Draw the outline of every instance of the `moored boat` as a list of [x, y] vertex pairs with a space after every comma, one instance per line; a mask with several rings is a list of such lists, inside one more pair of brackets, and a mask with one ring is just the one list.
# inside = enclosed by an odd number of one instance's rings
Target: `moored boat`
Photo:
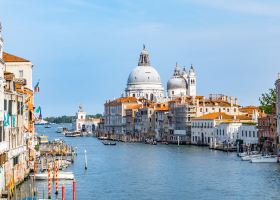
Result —
[[254, 158], [253, 158], [249, 161], [252, 163], [277, 163], [278, 158], [276, 157], [278, 156], [272, 156], [268, 155], [266, 156], [262, 156]]
[[[74, 180], [74, 176], [73, 172], [68, 172], [58, 171], [57, 176], [58, 179], [65, 180]], [[35, 178], [37, 180], [47, 180], [48, 178], [48, 173], [39, 173], [35, 175]], [[53, 179], [54, 179], [54, 176], [52, 172], [50, 178]], [[34, 175], [30, 175], [33, 176], [34, 176]]]
[[244, 161], [249, 161], [254, 158], [257, 158], [263, 156], [261, 154], [258, 154], [254, 155], [249, 155], [241, 157], [241, 160]]
[[102, 143], [105, 145], [116, 145], [116, 142], [103, 141]]
[[65, 133], [65, 137], [77, 137], [81, 136], [81, 133], [77, 131], [72, 132], [70, 131], [66, 131]]
[[97, 138], [100, 140], [107, 140], [108, 138], [109, 137], [105, 137], [101, 136]]

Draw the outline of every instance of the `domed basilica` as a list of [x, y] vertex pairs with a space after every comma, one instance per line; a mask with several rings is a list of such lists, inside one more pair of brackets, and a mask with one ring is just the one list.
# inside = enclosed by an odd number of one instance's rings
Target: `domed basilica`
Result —
[[179, 69], [177, 62], [175, 67], [173, 75], [169, 80], [167, 84], [167, 92], [168, 98], [172, 99], [177, 97], [184, 96], [196, 96], [196, 75], [193, 66], [191, 65], [189, 72], [188, 74], [184, 66], [181, 73]]
[[[149, 54], [144, 45], [144, 47], [140, 54], [139, 62], [137, 67], [133, 69], [128, 78], [127, 85], [125, 91], [125, 95], [127, 96], [139, 98], [145, 98], [155, 102], [159, 102], [164, 100], [166, 98], [164, 94], [164, 90], [159, 73], [151, 66], [150, 61]], [[176, 98], [176, 97], [189, 95], [190, 96], [196, 96], [196, 76], [192, 65], [188, 74], [184, 67], [181, 73], [179, 69], [177, 63], [173, 75], [167, 84], [167, 98], [170, 99]]]

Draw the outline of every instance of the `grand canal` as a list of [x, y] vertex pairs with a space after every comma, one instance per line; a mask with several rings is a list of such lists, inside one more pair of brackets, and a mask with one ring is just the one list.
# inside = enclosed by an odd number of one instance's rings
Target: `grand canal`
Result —
[[[208, 148], [191, 146], [161, 145], [131, 144], [133, 143], [119, 143], [115, 146], [105, 146], [98, 139], [91, 137], [66, 138], [62, 135], [55, 132], [57, 126], [47, 129], [43, 127], [37, 127], [37, 133], [49, 135], [49, 139], [60, 138], [66, 142], [78, 148], [78, 154], [73, 165], [68, 169], [75, 173], [77, 184], [77, 200], [95, 199], [103, 200], [116, 199], [137, 199], [141, 200], [156, 199], [164, 200], [171, 199], [280, 199], [280, 164], [252, 164], [248, 162], [243, 162], [237, 157], [235, 153], [227, 153], [209, 150]], [[39, 197], [42, 198], [42, 191], [44, 190], [46, 198], [47, 181], [37, 181], [36, 184], [39, 189]], [[72, 199], [71, 195], [72, 191], [71, 186], [71, 182], [63, 182], [66, 186], [67, 199]], [[84, 169], [84, 150], [87, 149], [88, 163], [88, 168], [86, 172]], [[55, 195], [51, 198], [55, 200]], [[56, 198], [60, 199], [60, 195]]]

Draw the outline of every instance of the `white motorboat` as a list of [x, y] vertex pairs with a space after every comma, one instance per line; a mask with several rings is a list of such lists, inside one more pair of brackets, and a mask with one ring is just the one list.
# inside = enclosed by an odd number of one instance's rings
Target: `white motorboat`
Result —
[[[74, 176], [73, 172], [66, 172], [58, 171], [58, 175], [57, 178], [63, 180], [74, 180]], [[35, 174], [35, 178], [37, 180], [47, 180], [48, 178], [48, 173], [37, 173], [39, 174]], [[54, 179], [54, 173], [50, 173], [50, 178], [53, 179]], [[34, 176], [34, 175], [30, 175], [33, 176]]]
[[241, 160], [244, 161], [249, 161], [253, 158], [257, 158], [263, 156], [261, 154], [258, 154], [254, 155], [249, 155], [241, 157]]
[[266, 156], [262, 156], [253, 158], [249, 161], [252, 163], [277, 163], [277, 159], [278, 160], [277, 156], [272, 156], [268, 155]]
[[238, 156], [241, 157], [248, 156], [248, 153], [246, 152], [242, 152], [244, 153], [238, 153]]
[[252, 155], [256, 155], [260, 153], [257, 151], [252, 151], [250, 152], [245, 152], [236, 154], [240, 157], [242, 157]]

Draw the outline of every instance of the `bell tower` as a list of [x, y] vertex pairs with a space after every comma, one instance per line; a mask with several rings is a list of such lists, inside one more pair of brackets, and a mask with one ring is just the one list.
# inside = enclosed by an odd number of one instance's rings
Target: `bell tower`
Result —
[[196, 76], [193, 66], [191, 65], [188, 76], [188, 95], [191, 96], [196, 96]]
[[77, 113], [77, 119], [80, 120], [85, 120], [86, 118], [86, 112], [83, 111], [83, 108], [81, 104], [79, 107], [79, 109]]

